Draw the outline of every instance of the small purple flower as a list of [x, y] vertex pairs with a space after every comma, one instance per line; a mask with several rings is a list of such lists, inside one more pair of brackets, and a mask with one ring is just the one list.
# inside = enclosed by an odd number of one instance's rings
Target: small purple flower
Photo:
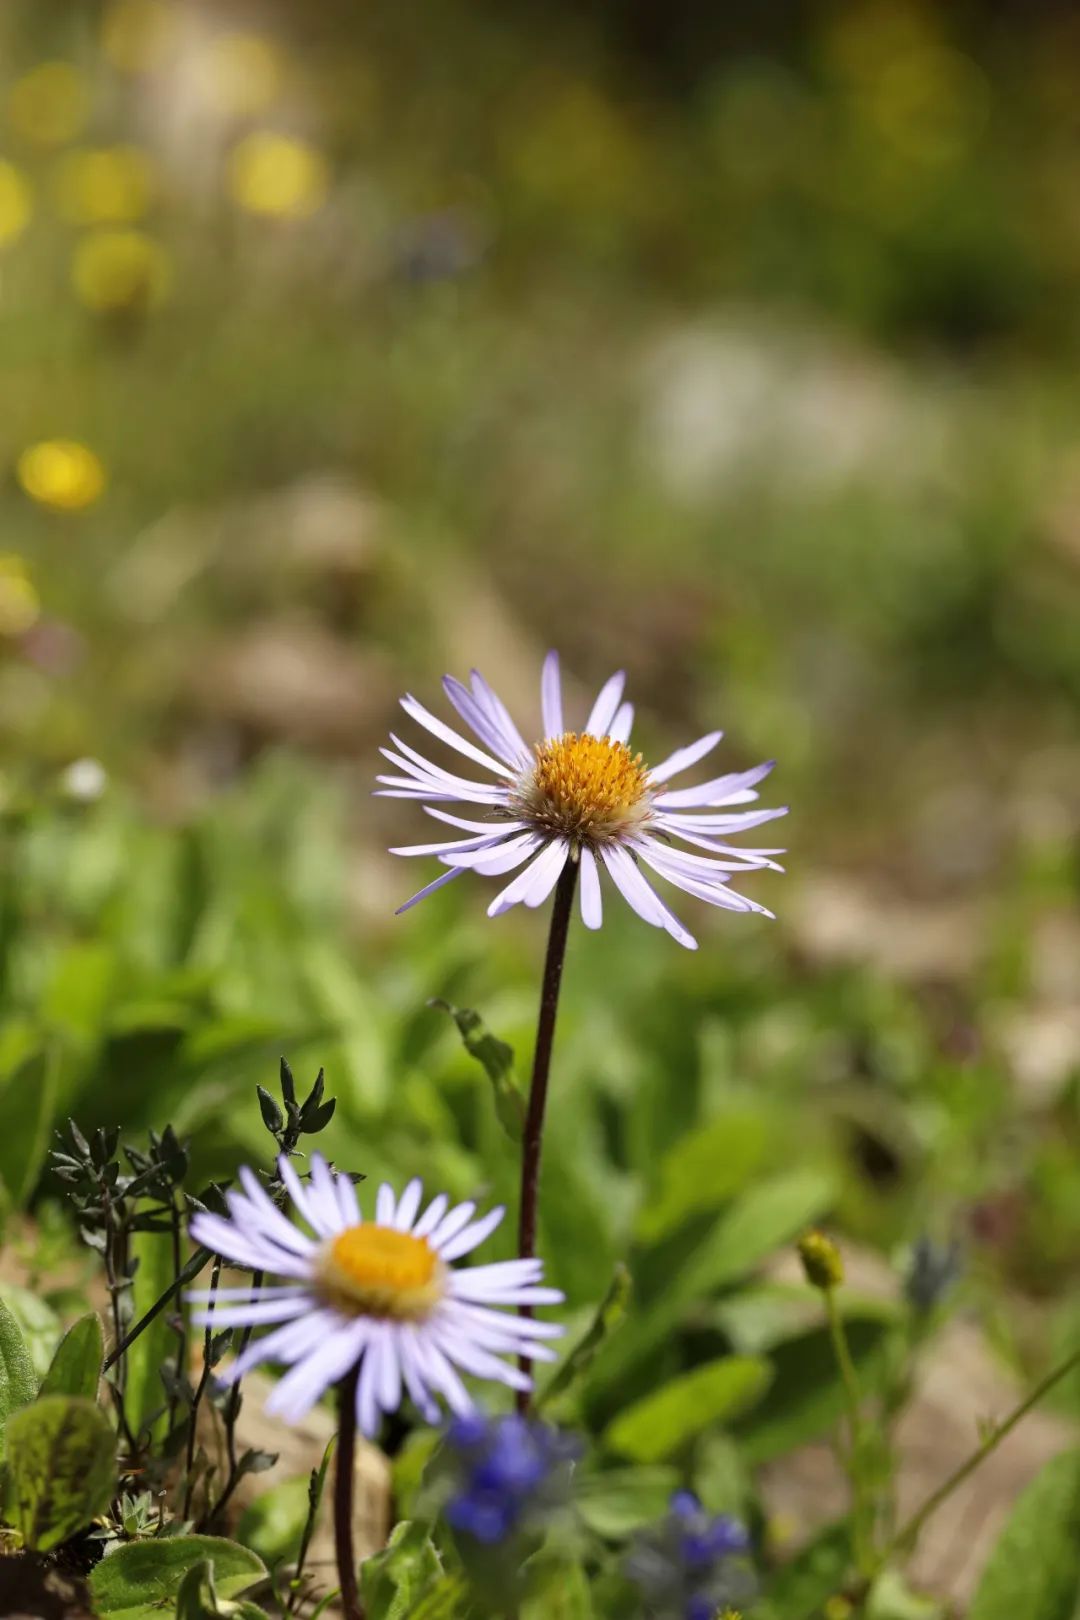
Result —
[[671, 1496], [667, 1517], [654, 1529], [642, 1535], [626, 1561], [626, 1573], [638, 1587], [644, 1601], [646, 1613], [655, 1620], [711, 1620], [726, 1607], [746, 1603], [755, 1591], [755, 1581], [748, 1561], [749, 1537], [743, 1525], [728, 1515], [711, 1516], [693, 1493], [683, 1490]]
[[544, 1425], [516, 1416], [489, 1419], [474, 1413], [454, 1421], [447, 1431], [443, 1468], [451, 1487], [443, 1508], [448, 1523], [458, 1532], [488, 1547], [505, 1542], [511, 1536], [538, 1528], [567, 1498], [571, 1466], [580, 1449], [576, 1440]]

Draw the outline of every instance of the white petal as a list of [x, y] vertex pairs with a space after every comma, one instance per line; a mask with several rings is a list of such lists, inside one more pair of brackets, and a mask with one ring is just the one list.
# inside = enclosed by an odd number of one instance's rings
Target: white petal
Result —
[[407, 694], [400, 702], [405, 712], [432, 733], [457, 751], [495, 773], [511, 781], [515, 779], [517, 773], [461, 736], [450, 727], [440, 720], [411, 695]]
[[316, 1201], [308, 1197], [308, 1189], [303, 1183], [288, 1156], [281, 1154], [278, 1160], [278, 1172], [293, 1204], [303, 1219], [322, 1237], [331, 1235], [338, 1230], [337, 1223], [329, 1224], [323, 1217], [321, 1210], [316, 1207]]
[[431, 1203], [423, 1214], [412, 1228], [412, 1234], [417, 1237], [426, 1237], [441, 1221], [449, 1204], [449, 1200], [446, 1194], [439, 1194]]
[[553, 650], [548, 652], [544, 661], [541, 680], [541, 697], [542, 719], [545, 741], [560, 737], [564, 731], [559, 654]]
[[610, 677], [601, 689], [586, 722], [584, 729], [585, 733], [598, 737], [606, 735], [609, 726], [618, 708], [625, 684], [625, 672], [621, 671]]
[[369, 1334], [370, 1323], [362, 1318], [344, 1323], [323, 1339], [278, 1382], [266, 1403], [266, 1412], [279, 1415], [291, 1422], [299, 1421], [314, 1405], [329, 1386], [337, 1382], [358, 1360]]
[[627, 702], [620, 705], [608, 730], [608, 735], [611, 740], [624, 743], [628, 742], [632, 728], [634, 716], [634, 706]]
[[439, 1251], [442, 1259], [446, 1262], [450, 1262], [463, 1256], [478, 1247], [498, 1227], [505, 1215], [505, 1208], [497, 1206], [479, 1220], [474, 1222], [449, 1241], [444, 1238], [439, 1242]]
[[389, 1184], [383, 1183], [378, 1190], [375, 1209], [375, 1221], [382, 1226], [392, 1226], [394, 1221], [396, 1202], [394, 1191]]
[[513, 768], [520, 768], [521, 760], [520, 751], [514, 738], [508, 734], [504, 726], [459, 682], [447, 674], [443, 679], [443, 688], [449, 700], [464, 720], [493, 752]]
[[738, 801], [736, 796], [748, 793], [773, 770], [776, 762], [770, 761], [744, 772], [731, 773], [695, 787], [680, 790], [661, 795], [654, 801], [659, 808], [671, 808], [701, 806], [720, 806]]
[[644, 920], [663, 928], [688, 949], [696, 949], [698, 944], [646, 881], [627, 852], [614, 844], [604, 848], [601, 853], [608, 871], [630, 905]]
[[553, 840], [535, 858], [525, 871], [519, 874], [488, 906], [488, 915], [493, 917], [501, 914], [520, 901], [531, 908], [541, 904], [556, 884], [569, 856], [568, 846], [561, 840]]
[[476, 1206], [475, 1201], [466, 1201], [452, 1209], [428, 1235], [429, 1246], [441, 1252], [441, 1247], [463, 1229], [475, 1214]]
[[407, 911], [422, 900], [454, 879], [463, 874], [464, 868], [456, 867], [445, 873], [425, 886], [402, 905], [396, 909], [395, 915], [400, 915]]
[[723, 736], [723, 731], [714, 731], [702, 737], [695, 742], [677, 750], [648, 772], [651, 784], [662, 783], [696, 763], [714, 749]]
[[513, 739], [523, 763], [531, 757], [531, 753], [506, 706], [476, 669], [471, 669], [470, 680], [475, 698], [504, 730], [508, 738]]
[[422, 1184], [419, 1178], [413, 1178], [407, 1185], [399, 1199], [393, 1222], [395, 1229], [406, 1232], [411, 1229], [417, 1213], [422, 1195]]
[[540, 847], [543, 841], [537, 833], [530, 831], [499, 842], [492, 846], [456, 857], [449, 855], [439, 857], [443, 863], [459, 869], [476, 870], [482, 875], [493, 876], [518, 867]]
[[599, 874], [594, 856], [588, 848], [582, 847], [580, 854], [580, 907], [584, 925], [594, 931], [602, 926], [602, 901]]

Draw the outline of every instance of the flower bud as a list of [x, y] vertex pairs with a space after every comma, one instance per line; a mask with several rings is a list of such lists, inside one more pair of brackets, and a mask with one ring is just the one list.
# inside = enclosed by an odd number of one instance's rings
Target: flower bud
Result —
[[819, 1231], [810, 1231], [799, 1241], [798, 1250], [807, 1281], [814, 1287], [824, 1291], [838, 1286], [844, 1282], [844, 1268], [840, 1252], [831, 1239]]

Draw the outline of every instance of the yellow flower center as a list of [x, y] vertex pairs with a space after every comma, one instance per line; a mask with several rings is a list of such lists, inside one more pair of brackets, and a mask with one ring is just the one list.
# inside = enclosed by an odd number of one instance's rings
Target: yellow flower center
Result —
[[348, 1228], [323, 1246], [318, 1263], [318, 1284], [327, 1301], [348, 1312], [410, 1320], [425, 1319], [444, 1295], [445, 1267], [426, 1240], [377, 1224], [362, 1224]]
[[648, 773], [640, 754], [632, 755], [624, 742], [569, 732], [534, 747], [535, 764], [519, 785], [512, 800], [513, 810], [543, 831], [561, 834], [581, 844], [593, 845], [614, 840], [648, 817]]

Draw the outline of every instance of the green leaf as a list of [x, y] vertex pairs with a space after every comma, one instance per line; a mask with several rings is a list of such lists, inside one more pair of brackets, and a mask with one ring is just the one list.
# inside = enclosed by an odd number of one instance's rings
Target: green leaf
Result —
[[236, 1528], [237, 1538], [268, 1562], [295, 1559], [307, 1519], [309, 1500], [309, 1483], [307, 1477], [295, 1477], [260, 1491], [245, 1509]]
[[35, 1399], [38, 1385], [29, 1353], [17, 1320], [2, 1298], [0, 1298], [0, 1456], [3, 1456], [6, 1426], [11, 1415]]
[[385, 1549], [363, 1563], [361, 1571], [362, 1591], [367, 1620], [409, 1620], [417, 1604], [442, 1571], [439, 1559], [430, 1537], [430, 1527], [422, 1521], [402, 1521], [395, 1528]]
[[605, 1431], [604, 1441], [611, 1449], [642, 1463], [655, 1463], [673, 1457], [710, 1426], [731, 1420], [760, 1399], [771, 1380], [770, 1364], [759, 1358], [730, 1356], [715, 1360], [678, 1377], [620, 1413]]
[[536, 1403], [538, 1411], [565, 1394], [586, 1375], [601, 1347], [623, 1323], [630, 1302], [632, 1283], [628, 1268], [621, 1262], [616, 1265], [611, 1283], [589, 1328], [547, 1385]]
[[912, 1591], [900, 1574], [894, 1570], [885, 1570], [875, 1581], [866, 1603], [866, 1620], [945, 1620], [946, 1611], [940, 1603]]
[[40, 1380], [48, 1369], [61, 1336], [61, 1322], [55, 1311], [40, 1295], [27, 1288], [5, 1283], [3, 1290], [3, 1299], [19, 1326], [36, 1377]]
[[[593, 1613], [589, 1581], [581, 1564], [552, 1559], [545, 1567], [539, 1589], [524, 1600], [520, 1607], [520, 1620], [591, 1620]], [[535, 1566], [531, 1563], [528, 1567], [531, 1576]]]
[[410, 1613], [409, 1620], [463, 1620], [464, 1616], [473, 1613], [468, 1583], [464, 1575], [459, 1573], [441, 1575]]
[[765, 1589], [765, 1609], [768, 1616], [776, 1616], [778, 1620], [816, 1620], [828, 1598], [841, 1591], [852, 1567], [852, 1531], [850, 1521], [846, 1519], [828, 1527], [772, 1577]]
[[709, 1232], [673, 1274], [661, 1292], [649, 1302], [648, 1310], [618, 1336], [610, 1357], [606, 1353], [601, 1364], [610, 1378], [624, 1372], [677, 1328], [688, 1307], [747, 1274], [778, 1247], [792, 1239], [825, 1212], [834, 1194], [831, 1180], [819, 1170], [807, 1169], [772, 1178], [751, 1188], [719, 1217]]
[[[169, 1310], [166, 1306], [126, 1351], [127, 1368], [124, 1401], [128, 1422], [136, 1435], [148, 1430], [153, 1438], [161, 1437], [167, 1423], [167, 1414], [163, 1411], [166, 1401], [160, 1370], [174, 1355], [176, 1339], [168, 1323]], [[171, 1235], [167, 1232], [135, 1231], [131, 1238], [131, 1254], [138, 1262], [132, 1286], [132, 1319], [137, 1322], [174, 1281]]]
[[1052, 1459], [1020, 1496], [994, 1546], [969, 1611], [969, 1620], [1075, 1620], [1080, 1603], [1080, 1450], [1071, 1450]]
[[513, 1143], [521, 1142], [526, 1110], [525, 1096], [514, 1072], [514, 1052], [510, 1046], [493, 1035], [475, 1010], [457, 1007], [437, 997], [428, 1004], [449, 1014], [456, 1024], [466, 1049], [483, 1067], [492, 1084], [496, 1113], [502, 1127]]
[[201, 1535], [188, 1535], [133, 1542], [120, 1547], [96, 1565], [89, 1580], [96, 1611], [107, 1620], [161, 1620], [162, 1615], [172, 1615], [183, 1580], [190, 1570], [208, 1561], [213, 1565], [216, 1592], [219, 1599], [233, 1598], [266, 1576], [265, 1564], [252, 1551], [224, 1538]]
[[690, 1216], [718, 1208], [743, 1188], [765, 1160], [770, 1138], [769, 1124], [760, 1112], [728, 1113], [687, 1134], [664, 1156], [659, 1169], [658, 1186], [641, 1211], [636, 1232], [642, 1242], [655, 1243], [671, 1233]]
[[0, 1116], [5, 1122], [0, 1138], [0, 1180], [14, 1208], [23, 1209], [34, 1191], [49, 1149], [49, 1134], [56, 1109], [59, 1067], [55, 1059], [40, 1050], [18, 1066], [0, 1091]]
[[205, 1560], [190, 1569], [182, 1579], [177, 1595], [174, 1620], [267, 1620], [265, 1612], [252, 1602], [223, 1600], [217, 1592], [212, 1561]]
[[58, 1346], [42, 1382], [40, 1394], [78, 1396], [96, 1401], [104, 1356], [103, 1328], [100, 1319], [94, 1311], [75, 1321]]
[[680, 1485], [680, 1474], [676, 1469], [667, 1467], [637, 1467], [582, 1473], [578, 1476], [575, 1497], [582, 1520], [593, 1533], [606, 1539], [621, 1540], [643, 1526], [662, 1518], [671, 1495]]
[[116, 1440], [109, 1422], [92, 1400], [52, 1394], [36, 1401], [11, 1417], [7, 1427], [7, 1462], [14, 1521], [29, 1549], [48, 1552], [91, 1523], [108, 1505], [116, 1483]]
[[[756, 1410], [736, 1426], [747, 1464], [755, 1467], [783, 1455], [802, 1444], [826, 1434], [843, 1419], [845, 1396], [828, 1330], [821, 1328], [793, 1337], [769, 1352], [774, 1376], [770, 1388]], [[846, 1319], [845, 1331], [862, 1393], [870, 1394], [878, 1381], [886, 1339], [890, 1328], [879, 1317]]]

